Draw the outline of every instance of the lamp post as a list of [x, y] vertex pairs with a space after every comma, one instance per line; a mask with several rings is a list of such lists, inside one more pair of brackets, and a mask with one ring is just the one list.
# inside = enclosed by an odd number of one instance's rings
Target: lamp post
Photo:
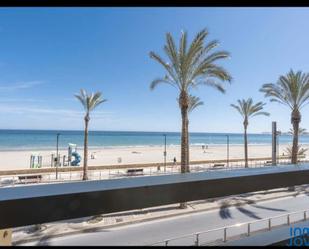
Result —
[[167, 154], [166, 149], [166, 134], [163, 134], [164, 138], [164, 145], [165, 143], [164, 150], [164, 172], [166, 172], [166, 158]]
[[276, 135], [277, 137], [276, 141], [277, 139], [277, 164], [279, 164], [279, 136], [281, 135], [281, 131], [277, 131]]
[[56, 163], [56, 179], [58, 179], [58, 170], [59, 156], [58, 150], [59, 146], [59, 139], [60, 133], [57, 133], [57, 138], [56, 153], [57, 157], [55, 158], [57, 158]]
[[229, 135], [226, 135], [227, 139], [227, 167], [229, 167]]
[[276, 152], [277, 148], [277, 126], [275, 121], [273, 121], [272, 124], [272, 164], [274, 167], [277, 163], [277, 150]]

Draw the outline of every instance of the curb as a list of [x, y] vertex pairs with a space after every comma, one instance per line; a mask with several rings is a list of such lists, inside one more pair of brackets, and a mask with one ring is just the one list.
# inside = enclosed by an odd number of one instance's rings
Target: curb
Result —
[[[141, 223], [150, 221], [163, 219], [175, 217], [185, 215], [208, 211], [219, 209], [221, 207], [211, 207], [209, 208], [200, 209], [196, 210], [193, 210], [181, 213], [163, 215], [155, 217], [151, 217], [143, 219], [136, 220], [123, 222], [120, 222], [116, 224], [94, 227], [95, 228], [90, 228], [78, 229], [78, 231], [74, 231], [66, 232], [59, 234], [42, 236], [38, 236], [27, 239], [22, 239], [12, 243], [13, 246], [19, 245], [23, 243], [26, 243], [36, 241], [41, 239], [45, 237], [47, 239], [56, 238], [84, 233], [89, 233], [98, 231], [106, 229], [112, 228], [129, 225]], [[293, 196], [296, 194], [294, 192], [293, 194], [289, 194], [281, 196], [273, 197], [266, 198], [261, 200], [256, 200], [255, 203], [260, 203], [266, 201], [278, 199]], [[246, 205], [250, 202], [248, 201], [243, 202], [245, 203], [235, 204], [229, 204], [224, 207], [225, 208], [233, 207], [238, 206], [242, 206]], [[305, 191], [298, 194], [299, 195], [303, 194]]]

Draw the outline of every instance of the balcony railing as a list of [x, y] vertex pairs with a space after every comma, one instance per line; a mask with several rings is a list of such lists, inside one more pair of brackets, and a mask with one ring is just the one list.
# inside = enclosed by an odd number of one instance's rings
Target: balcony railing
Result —
[[169, 246], [182, 245], [197, 246], [214, 245], [218, 245], [224, 243], [231, 240], [235, 240], [240, 238], [243, 236], [250, 237], [248, 236], [254, 235], [263, 231], [269, 231], [275, 228], [292, 224], [298, 222], [307, 220], [308, 209], [289, 213], [288, 214], [280, 215], [249, 222], [241, 223], [209, 230], [193, 233], [177, 237], [171, 238], [158, 242], [154, 243], [148, 246]]

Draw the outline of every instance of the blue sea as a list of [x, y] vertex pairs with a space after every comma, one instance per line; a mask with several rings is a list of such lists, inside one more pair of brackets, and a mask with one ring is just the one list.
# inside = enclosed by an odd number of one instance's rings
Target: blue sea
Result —
[[[83, 147], [83, 131], [66, 131], [44, 130], [0, 130], [0, 150], [33, 150], [38, 149], [42, 150], [49, 149], [55, 149], [56, 145], [56, 134], [60, 132], [59, 141], [59, 148], [67, 148], [68, 143], [74, 143], [79, 147]], [[125, 146], [145, 146], [164, 145], [164, 138], [163, 134], [166, 134], [167, 140], [167, 145], [180, 145], [180, 133], [176, 132], [144, 132], [122, 131], [89, 131], [89, 147], [92, 148], [106, 147]], [[200, 146], [204, 144], [209, 145], [225, 145], [227, 142], [227, 135], [229, 135], [229, 140], [230, 144], [243, 144], [243, 133], [196, 133], [192, 132], [190, 135], [190, 144], [193, 145]], [[271, 144], [271, 134], [249, 134], [248, 139], [250, 144], [261, 144], [259, 145]], [[279, 140], [280, 144], [292, 143], [292, 135], [280, 135]], [[300, 142], [303, 144], [309, 144], [309, 135], [300, 136]]]

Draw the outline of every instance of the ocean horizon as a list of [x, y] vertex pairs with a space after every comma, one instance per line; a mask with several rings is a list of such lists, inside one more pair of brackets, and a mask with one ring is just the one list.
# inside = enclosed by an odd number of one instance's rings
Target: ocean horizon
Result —
[[[83, 146], [84, 131], [72, 130], [28, 130], [6, 129], [0, 129], [0, 150], [42, 150], [55, 149], [56, 145], [56, 139], [57, 133], [60, 133], [59, 140], [59, 149], [66, 149], [69, 143], [76, 144], [79, 148]], [[159, 132], [137, 131], [89, 131], [89, 148], [103, 148], [114, 147], [155, 146], [164, 146], [164, 134], [166, 134], [166, 140], [167, 146], [174, 145], [180, 145], [181, 132]], [[227, 134], [229, 137], [229, 141], [230, 145], [243, 145], [243, 133], [218, 133], [196, 132], [190, 132], [190, 146], [215, 145], [226, 145], [227, 141]], [[259, 133], [252, 133], [248, 134], [248, 144], [266, 145], [271, 143], [271, 134]], [[287, 134], [279, 135], [279, 144], [288, 144], [292, 142], [292, 136]], [[309, 135], [304, 135], [300, 137], [300, 144], [309, 144]]]

